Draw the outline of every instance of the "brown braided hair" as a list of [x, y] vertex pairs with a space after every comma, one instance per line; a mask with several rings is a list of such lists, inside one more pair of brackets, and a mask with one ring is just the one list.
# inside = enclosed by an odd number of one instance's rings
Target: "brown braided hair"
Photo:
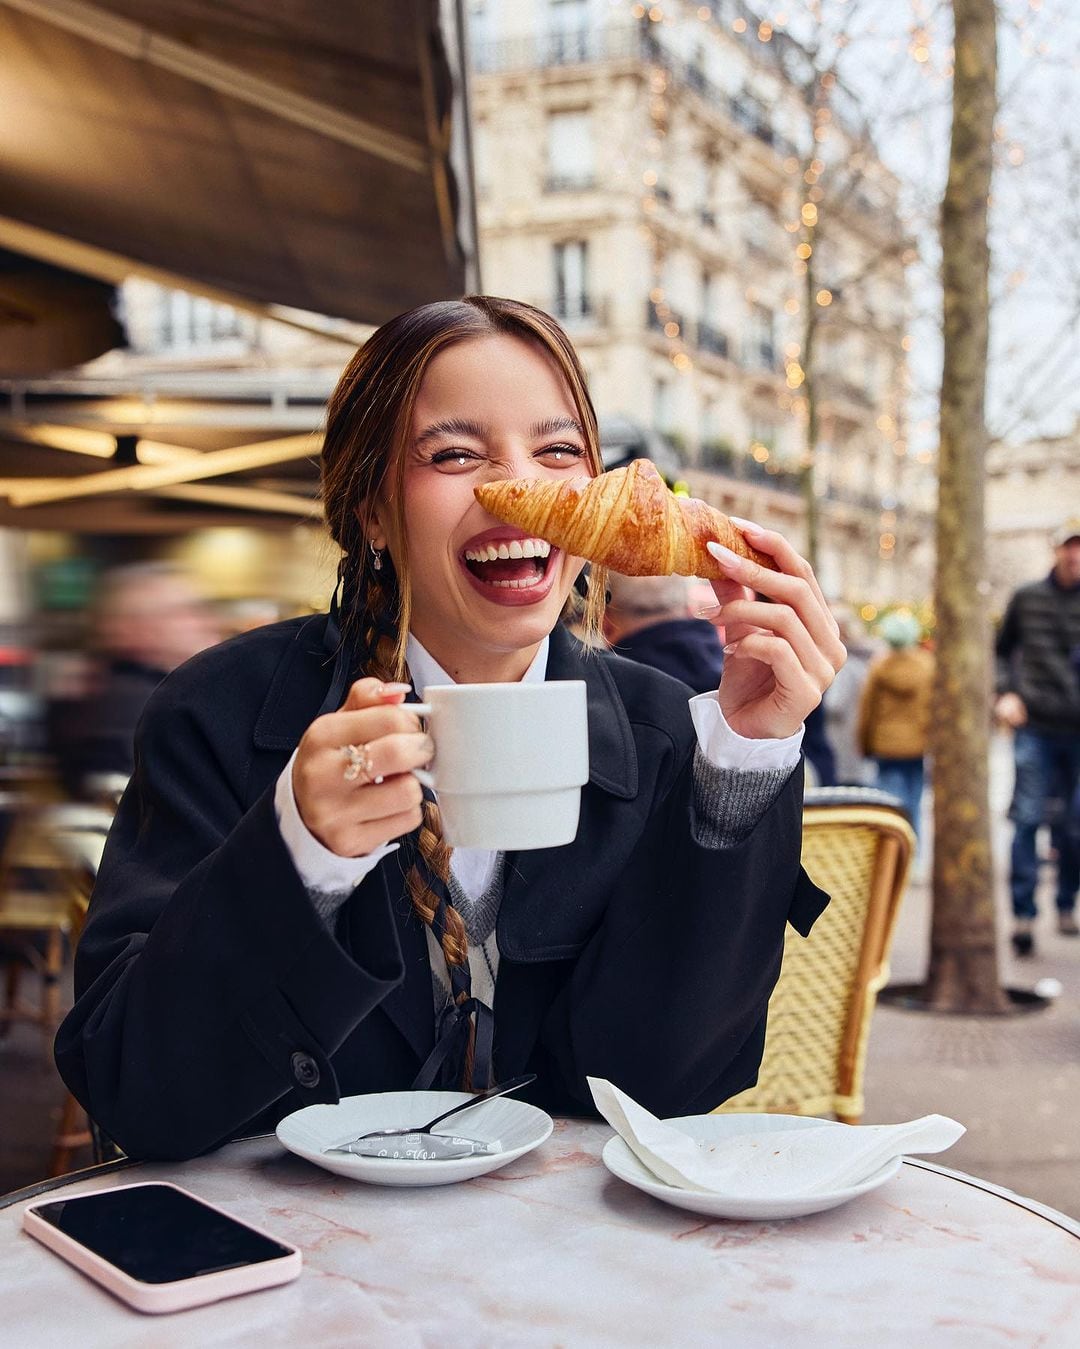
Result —
[[[360, 671], [387, 681], [401, 680], [406, 673], [406, 648], [411, 616], [411, 592], [403, 511], [403, 483], [408, 439], [418, 392], [430, 361], [442, 350], [468, 339], [501, 334], [517, 337], [540, 347], [564, 377], [585, 435], [587, 461], [594, 475], [603, 472], [596, 418], [580, 362], [567, 336], [551, 316], [518, 301], [486, 296], [470, 296], [461, 300], [430, 303], [401, 314], [376, 330], [348, 363], [329, 401], [322, 454], [322, 496], [328, 529], [343, 551], [339, 571], [343, 639], [357, 643]], [[427, 868], [445, 884], [448, 880], [450, 851], [443, 838], [437, 804], [425, 800], [416, 849]], [[597, 643], [602, 624], [605, 586], [603, 569], [593, 569], [580, 627], [587, 644]], [[378, 501], [394, 512], [397, 555], [384, 554], [378, 569], [369, 543]], [[468, 959], [468, 943], [464, 923], [452, 905], [447, 904], [443, 953], [449, 965], [462, 966]], [[437, 903], [421, 866], [413, 865], [406, 878], [411, 904], [427, 926], [431, 926]]]

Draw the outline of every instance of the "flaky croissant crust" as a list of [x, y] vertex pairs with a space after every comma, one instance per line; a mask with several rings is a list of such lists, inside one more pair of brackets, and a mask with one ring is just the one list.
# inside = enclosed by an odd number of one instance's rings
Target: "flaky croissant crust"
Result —
[[651, 461], [637, 458], [628, 465], [591, 479], [577, 478], [564, 481], [520, 479], [484, 484], [473, 489], [479, 502], [494, 516], [569, 553], [626, 575], [644, 576], [677, 574], [721, 580], [726, 574], [705, 547], [712, 540], [774, 571], [774, 559], [752, 547], [727, 516], [699, 499], [675, 497]]

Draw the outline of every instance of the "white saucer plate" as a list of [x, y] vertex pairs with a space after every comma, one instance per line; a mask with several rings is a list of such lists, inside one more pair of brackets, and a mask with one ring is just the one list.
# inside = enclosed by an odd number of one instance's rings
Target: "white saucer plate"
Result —
[[[616, 1135], [603, 1147], [603, 1163], [612, 1174], [638, 1189], [676, 1207], [713, 1217], [748, 1220], [767, 1220], [799, 1217], [837, 1207], [880, 1186], [897, 1174], [901, 1164], [901, 1158], [894, 1158], [857, 1185], [842, 1189], [810, 1195], [761, 1197], [731, 1196], [680, 1189], [661, 1180], [638, 1159], [621, 1137]], [[699, 1141], [718, 1142], [746, 1133], [758, 1134], [798, 1128], [837, 1127], [832, 1121], [806, 1117], [772, 1114], [731, 1114], [678, 1117], [665, 1121]]]
[[402, 1091], [344, 1097], [337, 1105], [322, 1104], [306, 1107], [280, 1120], [275, 1133], [287, 1150], [336, 1174], [366, 1183], [396, 1186], [430, 1186], [459, 1182], [497, 1169], [545, 1142], [553, 1129], [553, 1119], [537, 1107], [506, 1097], [490, 1099], [436, 1127], [435, 1133], [456, 1134], [489, 1143], [498, 1141], [502, 1147], [497, 1153], [427, 1161], [358, 1156], [346, 1153], [326, 1153], [325, 1148], [351, 1141], [368, 1130], [412, 1126], [423, 1123], [467, 1098], [469, 1093], [445, 1091]]

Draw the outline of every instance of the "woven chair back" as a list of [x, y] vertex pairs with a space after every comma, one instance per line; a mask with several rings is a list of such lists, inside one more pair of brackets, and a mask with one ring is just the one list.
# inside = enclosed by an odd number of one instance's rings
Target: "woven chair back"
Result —
[[769, 1003], [765, 1048], [757, 1085], [735, 1096], [718, 1109], [724, 1112], [773, 1112], [804, 1115], [831, 1115], [854, 1124], [864, 1110], [863, 1081], [871, 1017], [878, 992], [888, 979], [888, 954], [912, 855], [915, 836], [903, 813], [889, 804], [867, 804], [813, 805], [804, 810], [803, 864], [813, 880], [831, 895], [831, 901], [806, 939], [787, 927], [781, 975]]

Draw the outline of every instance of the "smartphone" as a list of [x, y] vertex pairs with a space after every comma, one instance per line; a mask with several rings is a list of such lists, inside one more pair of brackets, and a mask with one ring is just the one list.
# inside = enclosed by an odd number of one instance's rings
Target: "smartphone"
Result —
[[123, 1186], [28, 1206], [23, 1215], [23, 1230], [140, 1312], [162, 1313], [205, 1304], [219, 1299], [287, 1282], [300, 1275], [301, 1251], [245, 1223], [173, 1184], [155, 1182]]

